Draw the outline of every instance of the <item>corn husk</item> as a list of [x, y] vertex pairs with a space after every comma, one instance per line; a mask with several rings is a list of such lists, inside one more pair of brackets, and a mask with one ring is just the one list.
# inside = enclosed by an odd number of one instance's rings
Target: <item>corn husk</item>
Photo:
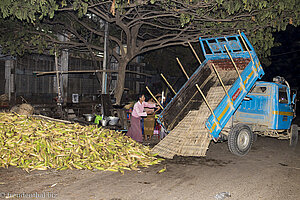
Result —
[[78, 124], [67, 124], [59, 122], [38, 119], [27, 116], [14, 113], [0, 113], [0, 167], [16, 166], [25, 169], [26, 171], [35, 170], [46, 170], [51, 168], [63, 170], [64, 169], [93, 169], [114, 171], [118, 171], [124, 173], [124, 170], [136, 170], [142, 167], [147, 167], [151, 165], [159, 163], [162, 159], [157, 158], [150, 152], [150, 148], [138, 143], [121, 133], [116, 131], [99, 128], [95, 125], [85, 126]]

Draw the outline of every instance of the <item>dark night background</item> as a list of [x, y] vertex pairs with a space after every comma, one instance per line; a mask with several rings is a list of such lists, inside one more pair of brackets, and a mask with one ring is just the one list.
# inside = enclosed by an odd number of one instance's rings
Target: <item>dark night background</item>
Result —
[[298, 95], [299, 91], [300, 83], [299, 85], [300, 75], [300, 27], [296, 27], [288, 25], [286, 31], [282, 31], [274, 34], [275, 38], [275, 41], [279, 46], [272, 48], [271, 56], [269, 58], [271, 62], [271, 66], [265, 66], [263, 62], [265, 73], [263, 80], [272, 81], [273, 76], [283, 76], [289, 83], [292, 88], [298, 89]]
[[270, 66], [264, 66], [265, 75], [261, 80], [272, 81], [273, 77], [277, 76], [281, 76], [285, 78], [290, 85], [291, 88], [297, 90], [297, 105], [296, 109], [297, 117], [294, 121], [300, 121], [300, 27], [296, 27], [289, 25], [286, 31], [282, 31], [274, 34], [275, 38], [275, 42], [278, 43], [277, 47], [273, 47], [271, 52], [271, 56], [268, 57], [271, 62]]

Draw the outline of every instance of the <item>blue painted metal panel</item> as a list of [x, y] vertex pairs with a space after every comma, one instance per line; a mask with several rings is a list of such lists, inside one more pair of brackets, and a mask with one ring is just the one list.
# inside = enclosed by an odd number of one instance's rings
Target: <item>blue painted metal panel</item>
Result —
[[[229, 58], [227, 53], [224, 47], [225, 44], [230, 53], [233, 58], [237, 58], [245, 57], [247, 53], [247, 49], [244, 46], [239, 34], [236, 35], [227, 36], [212, 38], [202, 38], [200, 37], [199, 39], [203, 53], [206, 59], [209, 60], [223, 59], [227, 59]], [[241, 33], [241, 34], [245, 41], [250, 51], [251, 52], [255, 52], [253, 47], [249, 41], [248, 40], [244, 33]]]
[[[290, 91], [286, 86], [278, 84], [277, 86], [278, 86], [275, 90], [277, 94], [276, 93], [277, 101], [276, 106], [273, 112], [273, 113], [275, 116], [275, 122], [276, 126], [273, 128], [279, 130], [288, 129], [290, 128], [293, 117], [293, 111], [291, 106]], [[284, 99], [286, 99], [284, 101], [282, 100], [283, 96], [279, 94], [283, 92], [281, 91], [285, 91], [284, 93], [286, 94]]]
[[[269, 82], [264, 82], [260, 81], [255, 84], [256, 87], [268, 87], [267, 92], [258, 94], [253, 91], [246, 95], [252, 99], [248, 101], [243, 101], [238, 109], [234, 115], [235, 119], [239, 122], [246, 123], [251, 123], [259, 125], [267, 126], [267, 128], [275, 130], [284, 130], [290, 128], [293, 117], [293, 111], [291, 105], [290, 92], [287, 86], [275, 83]], [[279, 90], [283, 89], [286, 91], [286, 97], [285, 101], [280, 100]]]
[[264, 125], [271, 129], [272, 127], [273, 118], [272, 110], [273, 112], [274, 103], [273, 88], [271, 84], [266, 82], [256, 82], [255, 86], [254, 87], [251, 92], [246, 95], [251, 99], [247, 101], [246, 100], [242, 101], [241, 105], [235, 113], [234, 116], [234, 120], [244, 123], [250, 123]]
[[[243, 32], [242, 35], [246, 42], [249, 48], [253, 61], [250, 61], [246, 67], [241, 74], [242, 81], [238, 78], [231, 87], [228, 92], [230, 99], [225, 95], [219, 104], [214, 110], [216, 118], [212, 115], [209, 117], [206, 123], [206, 126], [209, 130], [211, 134], [214, 138], [218, 138], [221, 131], [224, 127], [230, 118], [234, 113], [237, 109], [246, 95], [252, 87], [256, 81], [264, 75], [264, 72], [256, 54], [252, 46], [249, 42]], [[215, 47], [211, 47], [213, 45], [209, 44], [212, 51], [211, 55], [205, 54], [206, 57], [212, 59], [220, 59], [229, 58], [226, 52], [225, 53], [221, 47], [224, 43], [220, 43], [218, 39], [215, 39]], [[237, 52], [234, 52], [234, 48], [231, 47], [232, 54], [231, 52], [232, 57], [248, 58], [249, 60], [250, 56], [249, 53], [245, 50]], [[242, 44], [237, 42], [235, 43], [240, 45]], [[207, 41], [206, 38], [202, 43]], [[219, 50], [217, 47], [219, 44]], [[226, 45], [227, 47], [231, 45]]]
[[276, 83], [270, 83], [268, 84], [272, 85], [271, 91], [272, 93], [273, 98], [272, 98], [271, 119], [271, 125], [270, 129], [276, 129], [277, 125], [277, 114], [276, 116], [273, 112], [276, 110], [278, 110], [278, 96], [277, 92], [278, 88], [274, 85]]

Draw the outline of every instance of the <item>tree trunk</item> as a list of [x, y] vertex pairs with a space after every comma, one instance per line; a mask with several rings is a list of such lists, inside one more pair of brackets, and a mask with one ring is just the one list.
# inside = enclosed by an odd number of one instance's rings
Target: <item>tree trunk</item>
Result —
[[125, 79], [125, 75], [126, 67], [128, 63], [128, 61], [126, 61], [122, 60], [119, 64], [118, 72], [117, 85], [116, 83], [115, 95], [114, 95], [116, 99], [116, 104], [120, 105], [122, 97], [124, 91]]

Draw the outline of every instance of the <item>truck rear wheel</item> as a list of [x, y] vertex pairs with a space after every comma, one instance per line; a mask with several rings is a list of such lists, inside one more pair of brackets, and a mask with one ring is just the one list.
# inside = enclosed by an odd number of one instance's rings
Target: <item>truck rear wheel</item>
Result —
[[293, 124], [290, 129], [289, 131], [290, 139], [290, 144], [288, 144], [292, 147], [296, 147], [298, 140], [298, 126], [295, 124]]
[[254, 137], [253, 133], [249, 127], [249, 126], [242, 124], [237, 124], [231, 129], [228, 138], [228, 147], [230, 151], [234, 154], [239, 156], [243, 156], [247, 154], [250, 150], [253, 143], [253, 139]]

